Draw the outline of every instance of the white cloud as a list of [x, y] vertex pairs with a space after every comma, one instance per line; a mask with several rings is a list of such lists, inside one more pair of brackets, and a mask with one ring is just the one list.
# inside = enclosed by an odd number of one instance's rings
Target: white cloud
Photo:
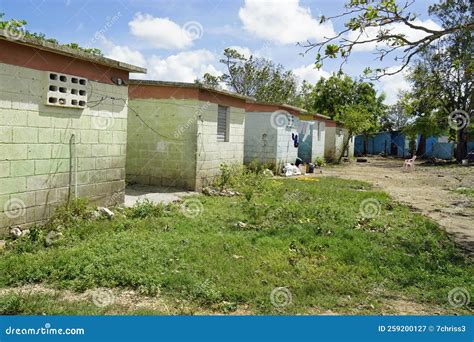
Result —
[[116, 44], [102, 36], [100, 43], [106, 53], [106, 57], [139, 66], [146, 67], [148, 71], [146, 75], [140, 74], [131, 75], [132, 78], [144, 78], [167, 81], [188, 82], [192, 82], [196, 79], [202, 77], [204, 73], [209, 73], [213, 75], [221, 75], [222, 73], [215, 68], [216, 56], [209, 50], [203, 49], [187, 51], [165, 57], [154, 55], [150, 57], [145, 57], [139, 50], [134, 50], [127, 46], [114, 45]]
[[320, 24], [318, 20], [312, 17], [310, 9], [301, 7], [298, 0], [287, 0], [283, 1], [277, 0], [270, 0], [266, 1], [256, 0], [245, 0], [244, 6], [240, 8], [239, 15], [245, 30], [253, 34], [258, 37], [282, 44], [292, 44], [308, 40], [312, 40], [321, 41], [325, 37], [334, 35], [333, 25], [330, 21]]
[[205, 73], [209, 73], [215, 75], [219, 75], [220, 73], [213, 65], [216, 59], [214, 55], [209, 50], [201, 49], [199, 50], [189, 51], [183, 52], [163, 58], [159, 56], [152, 56], [148, 61], [148, 72], [147, 77], [158, 80], [171, 81], [192, 82], [196, 79], [201, 77]]
[[129, 22], [129, 27], [132, 34], [136, 37], [145, 40], [152, 48], [173, 49], [183, 49], [191, 46], [194, 38], [195, 38], [194, 33], [180, 26], [168, 18], [162, 18], [154, 17], [148, 14], [137, 13], [131, 22]]
[[[410, 90], [410, 84], [405, 78], [408, 72], [404, 70], [396, 74], [389, 76], [385, 76], [380, 79], [380, 86], [381, 90], [385, 93], [386, 97], [385, 103], [390, 105], [396, 103], [399, 91], [404, 90]], [[398, 66], [387, 68], [387, 72], [392, 72], [398, 69], [400, 67]]]
[[131, 50], [128, 46], [119, 46], [115, 45], [109, 49], [109, 51], [106, 56], [106, 57], [134, 65], [139, 66], [145, 67], [147, 63], [144, 56], [138, 51]]
[[[375, 39], [380, 30], [389, 30], [393, 34], [403, 34], [407, 40], [412, 41], [416, 41], [422, 39], [429, 34], [425, 31], [413, 29], [406, 25], [402, 23], [396, 23], [379, 28], [375, 27], [370, 27], [365, 30], [360, 37], [359, 40]], [[377, 46], [385, 48], [386, 44], [382, 44], [375, 42], [371, 42], [369, 43], [361, 44], [354, 47], [353, 51], [370, 51], [375, 50]], [[430, 19], [424, 21], [419, 19], [415, 19], [412, 23], [416, 25], [425, 27], [429, 29], [436, 30], [441, 30], [442, 28], [436, 23]], [[347, 36], [347, 38], [354, 41], [359, 37], [361, 31], [350, 31]]]
[[303, 66], [293, 69], [293, 72], [298, 79], [298, 80], [301, 84], [305, 79], [308, 83], [314, 84], [322, 77], [329, 78], [331, 74], [321, 69], [316, 69], [313, 64], [308, 64], [310, 65]]

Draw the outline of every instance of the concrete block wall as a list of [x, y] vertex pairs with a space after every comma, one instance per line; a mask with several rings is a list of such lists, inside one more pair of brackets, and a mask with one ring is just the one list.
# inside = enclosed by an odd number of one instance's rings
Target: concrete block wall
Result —
[[344, 143], [347, 138], [344, 133], [344, 129], [337, 127], [336, 126], [335, 143], [335, 156], [336, 160], [338, 159], [342, 152], [342, 151], [344, 144]]
[[278, 170], [286, 163], [295, 163], [296, 159], [298, 155], [298, 148], [294, 146], [294, 142], [292, 138], [292, 134], [300, 136], [299, 131], [299, 125], [296, 119], [294, 126], [290, 127], [278, 127], [277, 146], [277, 164]]
[[[123, 202], [124, 191], [127, 118], [127, 87], [123, 87], [90, 81], [89, 87], [88, 107], [84, 109], [62, 108], [44, 105], [47, 92], [45, 78], [48, 72], [0, 63], [0, 234], [5, 232], [10, 225], [26, 225], [46, 220], [58, 204], [67, 200], [70, 192], [75, 197], [74, 179], [77, 179], [77, 196], [86, 197], [99, 204], [118, 203]], [[72, 172], [75, 168], [77, 160], [77, 178]], [[113, 97], [118, 100], [107, 99], [101, 100], [105, 96]], [[73, 134], [76, 142], [75, 147], [71, 142]]]
[[268, 112], [248, 112], [246, 116], [244, 144], [244, 163], [248, 164], [253, 161], [258, 161], [264, 163], [276, 163], [277, 143], [277, 129], [271, 125], [271, 119], [272, 113]]
[[[312, 159], [313, 163], [317, 156], [322, 158], [324, 157], [325, 137], [325, 131], [326, 131], [325, 127], [325, 122], [321, 121], [316, 121], [314, 126], [313, 127], [313, 144]], [[319, 137], [318, 134], [318, 129], [319, 131]]]
[[307, 121], [310, 123], [308, 127], [309, 132], [304, 140], [305, 135], [300, 129], [300, 145], [298, 148], [298, 157], [302, 159], [305, 162], [314, 162], [317, 157], [324, 157], [325, 126], [325, 123], [321, 121]]
[[296, 118], [292, 127], [276, 127], [272, 126], [272, 116], [273, 112], [248, 112], [245, 127], [245, 155], [244, 159], [245, 163], [256, 161], [272, 163], [279, 169], [287, 162], [294, 163], [298, 155], [298, 148], [293, 146], [292, 134], [298, 134], [299, 126], [299, 122]]
[[198, 100], [178, 99], [130, 99], [129, 107], [127, 157], [126, 164], [127, 182], [168, 187], [177, 187], [192, 190], [196, 189], [196, 160], [197, 138], [197, 123], [206, 103], [202, 103]]
[[327, 161], [333, 161], [336, 157], [336, 127], [326, 125], [325, 130], [325, 137], [324, 156]]
[[242, 165], [244, 158], [244, 129], [246, 117], [245, 109], [236, 107], [228, 107], [228, 141], [217, 141], [217, 126], [218, 104], [201, 101], [200, 112], [202, 115], [202, 120], [198, 120], [197, 125], [198, 139], [197, 137], [196, 189], [200, 189], [205, 186], [211, 184], [220, 171], [220, 165], [223, 163], [230, 165]]

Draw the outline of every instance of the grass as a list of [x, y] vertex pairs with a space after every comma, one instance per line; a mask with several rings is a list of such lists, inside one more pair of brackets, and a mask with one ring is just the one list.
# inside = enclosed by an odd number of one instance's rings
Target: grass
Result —
[[461, 194], [467, 196], [469, 199], [474, 200], [474, 188], [460, 188], [462, 189], [458, 189], [452, 190], [455, 192], [459, 194]]
[[[49, 248], [45, 246], [43, 229], [33, 229], [29, 238], [22, 238], [0, 255], [0, 289], [35, 284], [80, 292], [100, 287], [130, 290], [151, 298], [158, 295], [172, 302], [192, 308], [203, 308], [216, 312], [231, 313], [243, 307], [255, 314], [280, 314], [311, 313], [329, 310], [341, 313], [381, 313], [390, 298], [400, 298], [430, 306], [440, 306], [451, 312], [463, 314], [472, 312], [472, 306], [458, 309], [448, 306], [447, 293], [454, 288], [463, 288], [474, 294], [474, 265], [465, 259], [446, 234], [431, 221], [394, 202], [384, 193], [371, 190], [366, 183], [328, 178], [312, 181], [289, 179], [271, 179], [249, 174], [231, 184], [243, 195], [232, 197], [217, 197], [198, 196], [189, 203], [199, 200], [203, 207], [199, 215], [184, 215], [181, 205], [156, 206], [144, 202], [112, 220], [94, 220], [83, 206], [72, 215], [67, 211], [60, 212], [52, 222], [56, 225], [62, 223], [63, 238]], [[97, 308], [89, 302], [68, 302], [58, 297], [42, 294], [19, 295], [11, 293], [0, 295], [0, 314], [110, 314], [110, 310]], [[269, 296], [277, 287], [286, 287], [291, 293], [291, 303], [284, 307], [274, 307]], [[365, 198], [375, 205], [376, 217], [364, 218], [359, 207]]]

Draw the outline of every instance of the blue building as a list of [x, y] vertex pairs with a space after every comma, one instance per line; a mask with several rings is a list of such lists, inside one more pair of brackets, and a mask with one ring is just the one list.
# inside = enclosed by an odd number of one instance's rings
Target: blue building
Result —
[[[369, 135], [367, 147], [367, 154], [372, 155], [384, 154], [385, 155], [391, 155], [401, 157], [410, 157], [410, 139], [402, 132], [396, 131], [394, 132], [381, 132]], [[365, 135], [358, 135], [355, 139], [355, 155], [364, 155], [364, 147]], [[418, 146], [418, 141], [416, 141], [416, 146]]]

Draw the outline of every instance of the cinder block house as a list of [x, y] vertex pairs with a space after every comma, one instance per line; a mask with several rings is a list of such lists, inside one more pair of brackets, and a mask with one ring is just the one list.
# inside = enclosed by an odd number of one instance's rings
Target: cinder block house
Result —
[[124, 194], [128, 90], [126, 84], [130, 72], [145, 72], [145, 69], [50, 43], [24, 38], [9, 40], [9, 36], [0, 29], [0, 233], [5, 233], [6, 228], [14, 224], [24, 225], [45, 220], [59, 203], [75, 197], [86, 197], [98, 203], [122, 203]]
[[249, 101], [246, 106], [247, 118], [246, 116], [245, 133], [244, 162], [247, 164], [255, 161], [263, 163], [267, 163], [278, 170], [286, 163], [294, 163], [298, 155], [298, 145], [295, 146], [295, 136], [298, 140], [298, 144], [300, 137], [299, 130], [301, 122], [297, 117], [303, 113], [307, 113], [303, 109], [283, 104], [282, 105]]
[[331, 119], [329, 117], [319, 114], [301, 114], [298, 118], [300, 121], [299, 125], [300, 127], [299, 131], [300, 139], [298, 150], [298, 157], [302, 159], [306, 163], [313, 163], [317, 157], [324, 158], [325, 139], [326, 121]]
[[349, 136], [348, 130], [344, 126], [342, 123], [332, 120], [325, 120], [325, 125], [326, 123], [324, 158], [329, 161], [334, 161], [338, 159], [342, 152], [344, 145], [345, 141], [349, 140], [348, 151], [342, 157], [354, 157], [354, 137]]
[[127, 160], [126, 164], [127, 181], [131, 183], [198, 190], [212, 182], [218, 173], [221, 163], [243, 165], [244, 143], [245, 104], [248, 98], [234, 93], [212, 89], [191, 83], [131, 80], [129, 88], [130, 108], [128, 127]]

